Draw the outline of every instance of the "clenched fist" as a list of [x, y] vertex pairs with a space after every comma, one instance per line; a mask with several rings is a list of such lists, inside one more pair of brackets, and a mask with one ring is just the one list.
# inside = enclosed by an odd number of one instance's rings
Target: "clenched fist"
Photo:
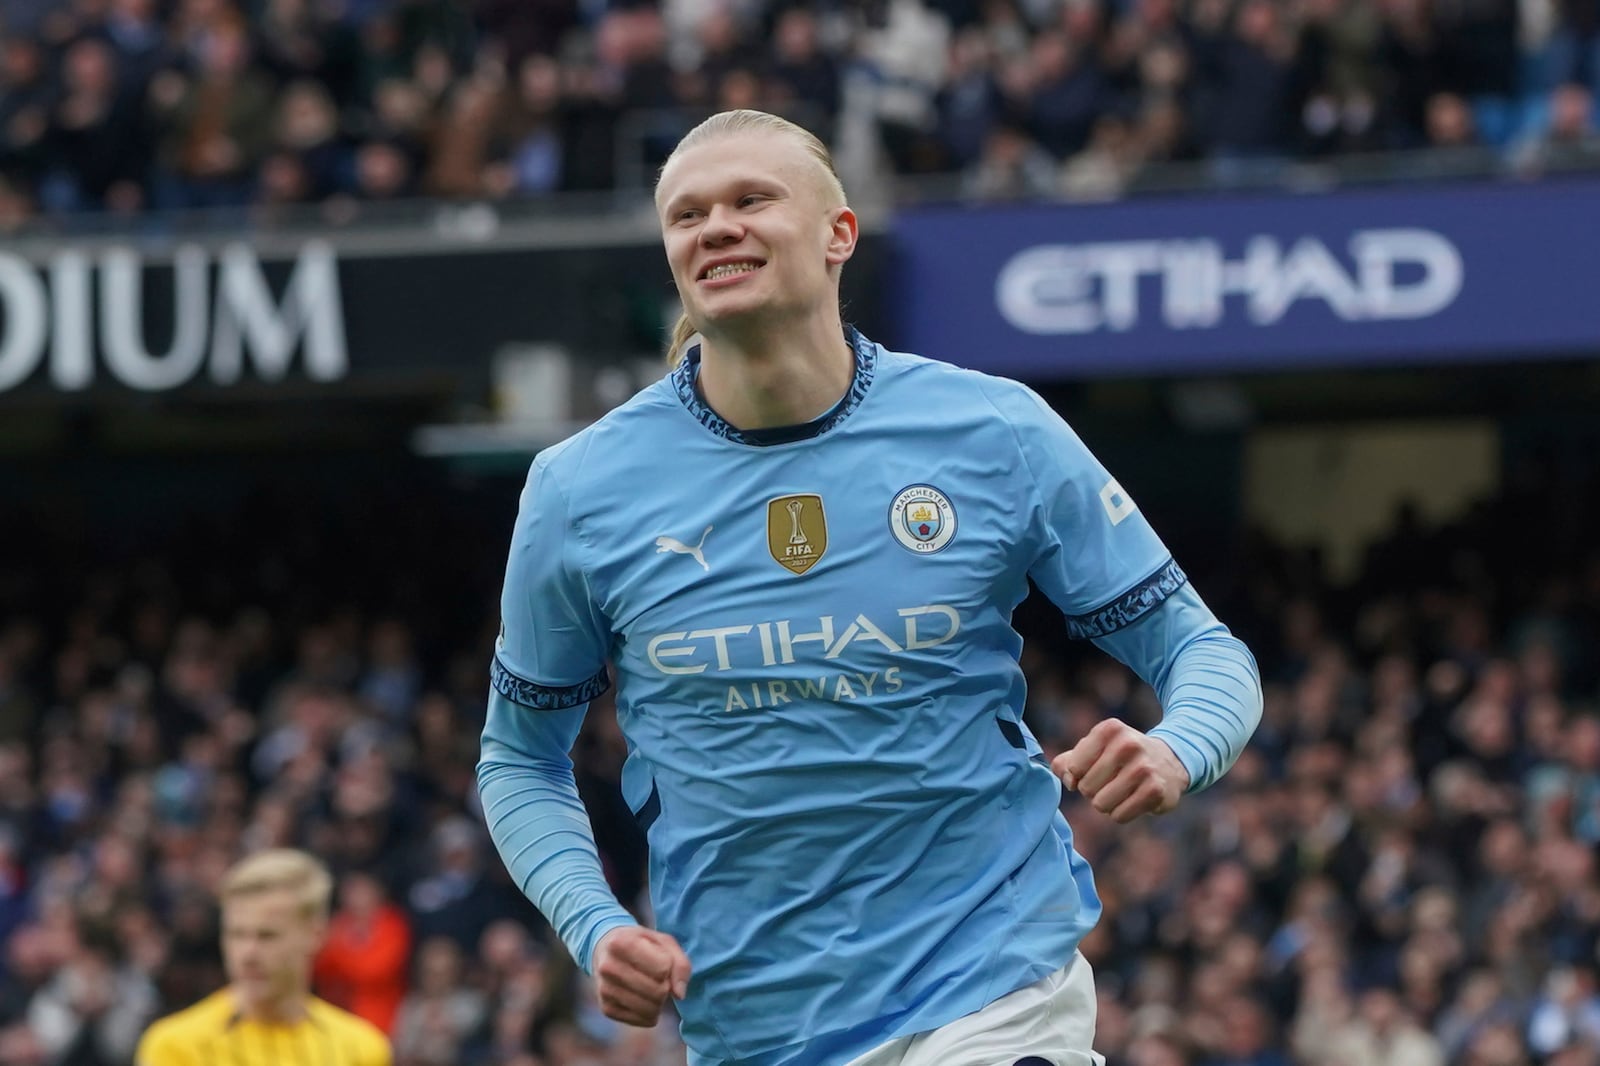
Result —
[[668, 934], [635, 926], [612, 929], [603, 936], [595, 950], [594, 973], [603, 1013], [613, 1020], [634, 1026], [649, 1027], [657, 1023], [662, 1008], [669, 996], [681, 999], [686, 995], [691, 971], [690, 961], [677, 941]]
[[1057, 757], [1050, 766], [1068, 789], [1076, 789], [1089, 800], [1095, 809], [1124, 824], [1144, 814], [1161, 814], [1173, 810], [1190, 785], [1189, 774], [1170, 747], [1158, 737], [1151, 737], [1120, 720], [1108, 719], [1097, 724], [1076, 746]]

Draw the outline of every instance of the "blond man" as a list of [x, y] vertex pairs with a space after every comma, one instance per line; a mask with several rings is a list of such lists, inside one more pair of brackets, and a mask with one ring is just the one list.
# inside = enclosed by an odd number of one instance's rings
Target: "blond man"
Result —
[[[1102, 1066], [1091, 1046], [1097, 1000], [1089, 963], [1076, 948], [1102, 914], [1092, 877], [1059, 806], [1064, 785], [1119, 822], [1168, 811], [1231, 767], [1261, 717], [1260, 683], [1250, 652], [1217, 621], [1129, 495], [1040, 397], [1021, 385], [882, 347], [842, 324], [839, 274], [855, 250], [859, 228], [823, 144], [807, 131], [770, 113], [724, 111], [686, 134], [665, 165], [655, 194], [666, 254], [684, 308], [668, 377], [533, 461], [511, 542], [478, 778], [488, 825], [509, 870], [590, 975], [608, 1017], [653, 1027], [672, 998], [693, 1066]], [[1109, 718], [1050, 764], [1023, 719], [1022, 639], [1010, 622], [1031, 581], [1064, 613], [1067, 630], [1130, 665], [1160, 695], [1164, 718], [1147, 733]], [[588, 704], [616, 680], [616, 720], [629, 745], [621, 789], [649, 837], [651, 929], [641, 928], [607, 883], [569, 760]]]
[[390, 1066], [391, 1052], [386, 1036], [369, 1023], [318, 998], [309, 989], [313, 961], [326, 932], [333, 882], [325, 866], [310, 854], [289, 848], [258, 852], [237, 864], [225, 875], [219, 895], [222, 912], [222, 950], [228, 986], [190, 1007], [156, 1022], [142, 1037], [135, 1056], [136, 1066], [206, 1066], [217, 1063], [272, 1063], [276, 1066]]

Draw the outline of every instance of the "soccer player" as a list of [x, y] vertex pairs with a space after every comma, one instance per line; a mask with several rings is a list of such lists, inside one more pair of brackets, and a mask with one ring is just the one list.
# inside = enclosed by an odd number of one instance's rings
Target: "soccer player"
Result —
[[333, 879], [321, 862], [305, 852], [285, 848], [261, 851], [241, 861], [226, 874], [221, 889], [222, 949], [229, 985], [198, 1003], [155, 1023], [144, 1035], [135, 1054], [135, 1066], [213, 1066], [236, 1063], [269, 1063], [275, 1066], [390, 1066], [391, 1054], [387, 1038], [373, 1025], [310, 994], [310, 973], [328, 921]]
[[[663, 168], [656, 195], [668, 260], [683, 304], [671, 374], [595, 424], [536, 457], [523, 494], [509, 557], [478, 780], [492, 834], [512, 873], [595, 981], [604, 1011], [615, 1020], [649, 1026], [672, 997], [696, 1066], [1085, 1066], [1093, 1062], [1094, 980], [1076, 947], [1101, 912], [1090, 873], [1059, 810], [1063, 781], [1117, 821], [1168, 811], [1230, 767], [1260, 718], [1260, 685], [1250, 653], [1211, 614], [1131, 499], [1059, 417], [1022, 385], [886, 349], [841, 324], [839, 274], [857, 244], [857, 225], [823, 144], [773, 115], [740, 110], [714, 116], [685, 136]], [[1032, 578], [1064, 613], [1068, 630], [1127, 663], [1160, 694], [1164, 719], [1149, 734], [1106, 720], [1049, 767], [1021, 717], [1026, 692], [1011, 617]], [[589, 702], [610, 684], [609, 660], [618, 679], [617, 714], [630, 748], [621, 787], [648, 833], [654, 930], [641, 928], [607, 888], [567, 758]]]

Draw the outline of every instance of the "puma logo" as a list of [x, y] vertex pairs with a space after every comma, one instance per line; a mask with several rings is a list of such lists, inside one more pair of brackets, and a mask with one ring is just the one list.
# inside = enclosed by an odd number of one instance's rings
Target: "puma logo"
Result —
[[669, 552], [688, 555], [694, 558], [705, 571], [709, 572], [709, 566], [703, 554], [703, 546], [709, 533], [713, 530], [714, 526], [708, 525], [703, 532], [699, 541], [693, 548], [678, 539], [668, 536], [661, 536], [656, 538], [657, 554]]

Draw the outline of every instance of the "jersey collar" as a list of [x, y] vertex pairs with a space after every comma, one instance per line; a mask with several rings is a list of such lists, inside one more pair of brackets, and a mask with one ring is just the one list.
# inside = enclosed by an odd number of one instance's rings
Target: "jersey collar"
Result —
[[717, 436], [741, 445], [761, 447], [794, 442], [820, 436], [842, 423], [863, 401], [875, 375], [876, 365], [876, 346], [852, 326], [845, 326], [845, 337], [855, 355], [855, 367], [851, 386], [837, 404], [818, 418], [798, 425], [752, 430], [741, 430], [731, 425], [704, 402], [695, 386], [700, 368], [701, 349], [698, 343], [688, 349], [683, 360], [671, 373], [671, 383], [682, 404], [705, 428]]

